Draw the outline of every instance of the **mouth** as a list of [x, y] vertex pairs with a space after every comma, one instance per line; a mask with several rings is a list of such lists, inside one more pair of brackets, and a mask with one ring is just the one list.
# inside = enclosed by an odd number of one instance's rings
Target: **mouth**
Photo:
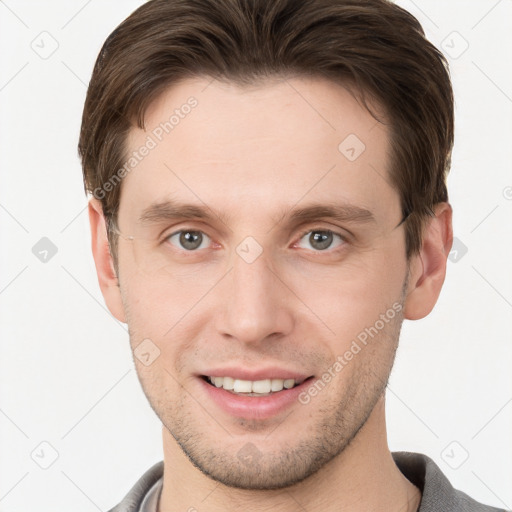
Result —
[[220, 388], [232, 394], [241, 396], [254, 397], [262, 397], [274, 395], [300, 386], [305, 382], [313, 379], [313, 375], [307, 378], [298, 379], [288, 378], [287, 379], [273, 378], [252, 381], [239, 379], [228, 376], [200, 376], [204, 381], [211, 386], [216, 388]]

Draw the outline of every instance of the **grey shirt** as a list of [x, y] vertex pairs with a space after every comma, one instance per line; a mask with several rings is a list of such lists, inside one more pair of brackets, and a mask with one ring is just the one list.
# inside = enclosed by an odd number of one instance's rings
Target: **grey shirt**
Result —
[[[419, 488], [423, 494], [418, 512], [505, 512], [505, 510], [484, 505], [474, 500], [464, 493], [454, 489], [448, 480], [433, 460], [422, 454], [406, 452], [393, 452], [392, 456], [397, 466], [407, 479]], [[132, 488], [121, 502], [108, 512], [156, 512], [163, 482], [163, 477], [164, 462], [160, 461], [147, 470], [139, 480]]]

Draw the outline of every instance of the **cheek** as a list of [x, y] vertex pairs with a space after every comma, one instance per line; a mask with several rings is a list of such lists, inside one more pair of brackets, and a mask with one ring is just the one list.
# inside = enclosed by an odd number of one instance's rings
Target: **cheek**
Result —
[[[291, 312], [296, 323], [297, 331], [306, 334], [306, 339], [314, 339], [316, 347], [332, 360], [349, 349], [353, 341], [365, 337], [365, 329], [370, 328], [388, 312], [388, 320], [395, 317], [396, 312], [392, 306], [400, 307], [402, 277], [398, 269], [383, 272], [384, 263], [374, 264], [361, 263], [322, 269], [325, 275], [309, 272], [310, 279], [288, 276], [290, 287], [301, 300], [297, 301], [291, 296]], [[315, 279], [311, 278], [314, 273]]]
[[134, 272], [125, 274], [121, 273], [120, 284], [124, 301], [129, 311], [130, 324], [150, 327], [153, 331], [157, 329], [160, 338], [198, 305], [201, 300], [213, 287], [215, 283], [214, 277], [199, 272], [195, 275], [187, 274], [184, 278], [176, 274], [164, 273], [153, 276], [144, 275]]
[[[143, 343], [149, 343], [149, 352], [158, 352], [158, 356], [149, 368], [140, 363], [141, 375], [152, 381], [170, 378], [165, 372], [166, 370], [175, 376], [182, 354], [193, 350], [193, 343], [197, 338], [204, 323], [200, 304], [201, 298], [209, 291], [205, 284], [192, 286], [186, 286], [168, 276], [164, 279], [150, 280], [145, 276], [136, 275], [132, 273], [127, 280], [119, 279], [128, 322], [131, 346], [136, 360], [138, 351], [143, 350]], [[157, 347], [152, 350], [151, 342]]]
[[[346, 266], [342, 264], [338, 267], [332, 266], [324, 270], [321, 277], [319, 273], [314, 280], [303, 277], [294, 281], [293, 288], [297, 296], [301, 298], [307, 308], [303, 308], [310, 327], [315, 328], [312, 322], [320, 329], [325, 329], [326, 339], [336, 339], [341, 346], [359, 334], [361, 330], [372, 325], [400, 299], [405, 270], [398, 265], [385, 264], [384, 260], [379, 262], [351, 264]], [[289, 276], [291, 284], [293, 278]]]

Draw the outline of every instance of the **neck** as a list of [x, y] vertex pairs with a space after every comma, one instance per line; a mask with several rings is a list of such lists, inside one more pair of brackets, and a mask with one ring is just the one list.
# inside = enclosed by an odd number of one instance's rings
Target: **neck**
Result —
[[163, 426], [164, 458], [164, 468], [163, 485], [158, 512], [188, 511], [193, 512], [227, 512], [241, 509], [255, 511], [272, 510], [278, 512], [294, 512], [298, 509], [314, 512], [321, 511], [368, 512], [378, 510], [382, 512], [417, 512], [422, 493], [397, 468], [387, 445], [384, 410], [384, 398], [381, 398], [372, 412], [368, 420], [345, 450], [309, 478], [291, 487], [275, 490], [245, 490], [231, 488], [214, 481], [199, 471], [188, 459], [167, 429]]

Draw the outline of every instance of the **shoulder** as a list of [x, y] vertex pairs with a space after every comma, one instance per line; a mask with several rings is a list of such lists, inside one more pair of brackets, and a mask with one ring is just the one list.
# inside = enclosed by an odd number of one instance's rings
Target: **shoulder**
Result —
[[455, 489], [434, 461], [427, 456], [419, 453], [403, 452], [392, 452], [393, 458], [397, 466], [404, 475], [408, 479], [422, 491], [422, 498], [418, 512], [432, 512], [442, 510], [446, 512], [505, 512], [504, 510], [486, 505], [476, 501], [463, 492]]
[[160, 461], [147, 470], [133, 486], [120, 503], [110, 510], [109, 512], [138, 512], [145, 497], [154, 484], [162, 478], [164, 466], [164, 462]]

